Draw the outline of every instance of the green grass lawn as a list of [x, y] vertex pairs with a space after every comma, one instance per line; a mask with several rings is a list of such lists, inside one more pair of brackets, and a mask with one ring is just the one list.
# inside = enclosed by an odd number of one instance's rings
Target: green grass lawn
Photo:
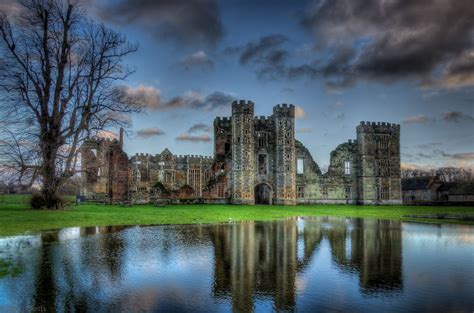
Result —
[[36, 211], [29, 208], [27, 196], [0, 196], [0, 235], [4, 236], [29, 232], [75, 226], [141, 225], [162, 224], [187, 224], [225, 222], [232, 220], [259, 220], [257, 221], [280, 219], [293, 216], [336, 216], [393, 219], [408, 221], [413, 220], [426, 222], [474, 224], [472, 221], [443, 220], [417, 219], [402, 217], [406, 215], [419, 215], [448, 213], [453, 214], [474, 215], [474, 207], [392, 206], [323, 205], [273, 206], [202, 205], [170, 205], [163, 207], [158, 207], [150, 205], [137, 205], [130, 207], [115, 205], [85, 204], [77, 206], [72, 204], [67, 210], [57, 211], [46, 210]]

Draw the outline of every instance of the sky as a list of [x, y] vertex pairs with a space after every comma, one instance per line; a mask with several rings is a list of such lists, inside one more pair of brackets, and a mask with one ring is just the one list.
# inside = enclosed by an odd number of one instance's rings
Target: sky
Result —
[[212, 124], [215, 116], [230, 116], [231, 101], [238, 99], [254, 100], [256, 115], [271, 115], [272, 107], [281, 103], [291, 103], [297, 106], [296, 137], [309, 149], [317, 163], [323, 168], [327, 167], [330, 153], [337, 145], [356, 137], [355, 127], [362, 121], [382, 121], [401, 124], [401, 159], [404, 167], [430, 168], [444, 166], [474, 167], [474, 7], [471, 0], [428, 0], [406, 1], [399, 0], [265, 1], [228, 0], [224, 1], [200, 0], [90, 0], [83, 4], [93, 18], [122, 33], [132, 42], [139, 45], [139, 51], [123, 60], [136, 71], [124, 83], [128, 94], [147, 104], [146, 111], [131, 116], [132, 124], [125, 139], [125, 149], [128, 154], [145, 153], [157, 154], [167, 148], [175, 154], [213, 155]]

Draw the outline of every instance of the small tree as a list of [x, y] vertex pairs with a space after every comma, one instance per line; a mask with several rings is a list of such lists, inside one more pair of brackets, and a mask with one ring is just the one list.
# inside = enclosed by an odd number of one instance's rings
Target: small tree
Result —
[[66, 181], [78, 173], [79, 147], [85, 138], [110, 127], [127, 126], [127, 114], [140, 111], [141, 107], [133, 103], [117, 83], [127, 78], [132, 72], [123, 62], [124, 57], [136, 51], [137, 46], [129, 43], [124, 36], [88, 18], [77, 0], [23, 0], [18, 2], [16, 13], [7, 17], [7, 12], [0, 12], [0, 125], [3, 130], [0, 140], [0, 158], [3, 164], [1, 169], [12, 174], [16, 171], [21, 179], [27, 179], [31, 182], [39, 180], [46, 208], [60, 208], [58, 191]]

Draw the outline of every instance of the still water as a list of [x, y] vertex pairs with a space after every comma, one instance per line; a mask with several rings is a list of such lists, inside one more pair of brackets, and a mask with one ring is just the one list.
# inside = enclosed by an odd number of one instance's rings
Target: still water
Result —
[[34, 235], [0, 238], [0, 312], [49, 311], [112, 312], [210, 312], [287, 311], [310, 312], [322, 311], [345, 312], [474, 312], [474, 226], [452, 225], [432, 225], [382, 220], [349, 218], [319, 218], [311, 217], [268, 222], [245, 222], [211, 225], [108, 227], [71, 228]]

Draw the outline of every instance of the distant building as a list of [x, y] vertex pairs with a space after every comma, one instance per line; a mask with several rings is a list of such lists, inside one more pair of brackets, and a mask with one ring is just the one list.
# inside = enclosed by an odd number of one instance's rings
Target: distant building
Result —
[[439, 178], [435, 177], [416, 177], [403, 179], [402, 180], [403, 201], [406, 203], [409, 202], [429, 202], [438, 200], [438, 189], [443, 183]]
[[446, 182], [442, 181], [439, 176], [434, 176], [430, 177], [415, 177], [402, 179], [403, 202], [406, 204], [417, 204], [456, 203], [458, 204], [463, 203], [470, 204], [474, 203], [474, 182], [470, 181]]
[[159, 155], [137, 154], [129, 159], [122, 149], [123, 135], [120, 140], [88, 139], [82, 147], [83, 186], [82, 193], [87, 198], [112, 202], [128, 201], [137, 202], [147, 202], [159, 199], [169, 199], [175, 201], [187, 201], [244, 204], [272, 204], [293, 205], [301, 203], [401, 204], [402, 200], [400, 162], [400, 124], [362, 122], [356, 127], [357, 140], [351, 140], [338, 146], [330, 155], [330, 164], [328, 172], [323, 174], [305, 146], [295, 139], [295, 106], [286, 104], [274, 106], [272, 116], [254, 117], [254, 103], [250, 101], [234, 101], [232, 105], [232, 117], [217, 117], [214, 122], [214, 158], [194, 155], [176, 156], [166, 149]]

